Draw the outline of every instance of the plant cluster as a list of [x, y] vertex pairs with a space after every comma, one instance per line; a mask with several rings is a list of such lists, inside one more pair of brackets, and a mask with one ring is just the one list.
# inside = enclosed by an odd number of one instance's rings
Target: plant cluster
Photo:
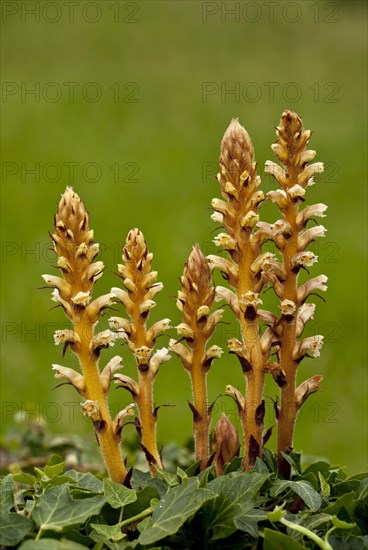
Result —
[[300, 455], [293, 453], [284, 456], [292, 468], [293, 480], [283, 480], [278, 477], [277, 457], [266, 448], [263, 459], [257, 458], [252, 471], [242, 472], [241, 458], [236, 458], [225, 467], [224, 474], [216, 478], [214, 464], [194, 476], [197, 463], [184, 470], [178, 466], [173, 474], [160, 469], [155, 478], [135, 468], [131, 480], [131, 488], [91, 474], [65, 468], [65, 463], [59, 455], [52, 455], [45, 467], [8, 475], [1, 482], [1, 506], [0, 545], [27, 550], [80, 550], [87, 548], [98, 550], [153, 549], [160, 550], [198, 548], [221, 550], [225, 548], [246, 549], [283, 550], [320, 549], [362, 550], [367, 547], [368, 479], [365, 473], [348, 477], [341, 468], [320, 460], [301, 468]]
[[[323, 376], [314, 376], [296, 385], [298, 366], [305, 357], [318, 357], [324, 336], [301, 337], [305, 326], [313, 317], [315, 305], [307, 300], [318, 291], [326, 290], [327, 277], [323, 274], [299, 284], [298, 277], [301, 270], [307, 271], [318, 259], [307, 247], [326, 232], [322, 225], [307, 226], [325, 215], [326, 205], [316, 204], [301, 208], [315, 175], [323, 170], [322, 162], [311, 163], [316, 153], [307, 147], [312, 132], [303, 129], [300, 117], [293, 111], [286, 109], [276, 130], [277, 141], [271, 146], [280, 163], [266, 161], [265, 170], [274, 177], [280, 187], [265, 194], [261, 189], [253, 145], [247, 132], [236, 119], [232, 121], [222, 140], [218, 179], [223, 199], [213, 198], [213, 220], [223, 228], [213, 241], [220, 247], [220, 255], [205, 256], [196, 244], [185, 266], [177, 302], [183, 321], [177, 325], [178, 338], [170, 338], [169, 347], [156, 348], [157, 337], [170, 328], [170, 319], [164, 319], [149, 326], [149, 314], [163, 285], [157, 282], [157, 272], [152, 269], [152, 257], [141, 231], [134, 229], [129, 232], [124, 249], [122, 263], [117, 267], [123, 286], [111, 288], [111, 293], [92, 299], [95, 282], [102, 276], [104, 264], [96, 259], [99, 249], [89, 225], [89, 216], [79, 196], [69, 186], [62, 197], [56, 216], [52, 238], [61, 276], [43, 275], [47, 285], [53, 287], [52, 299], [62, 307], [74, 328], [55, 331], [55, 344], [63, 344], [63, 354], [68, 347], [79, 357], [81, 372], [55, 364], [55, 376], [65, 378], [83, 396], [82, 412], [91, 419], [107, 471], [114, 482], [127, 484], [129, 480], [120, 448], [121, 431], [126, 418], [138, 413], [134, 420], [152, 475], [163, 467], [156, 439], [157, 408], [153, 404], [153, 384], [162, 363], [170, 358], [169, 350], [176, 354], [189, 374], [192, 385], [193, 403], [189, 404], [192, 412], [196, 459], [203, 471], [214, 459], [219, 476], [228, 462], [239, 453], [239, 439], [234, 428], [225, 416], [219, 420], [210, 450], [210, 428], [213, 405], [207, 402], [207, 376], [214, 359], [220, 358], [224, 350], [209, 342], [223, 314], [223, 309], [216, 309], [215, 303], [221, 301], [230, 307], [240, 326], [242, 338], [228, 340], [229, 352], [238, 357], [246, 382], [245, 394], [229, 384], [225, 390], [236, 402], [243, 433], [243, 470], [250, 470], [264, 454], [264, 446], [272, 431], [264, 427], [265, 404], [264, 385], [266, 374], [271, 374], [280, 390], [280, 402], [274, 402], [278, 426], [278, 464], [281, 475], [286, 479], [290, 478], [290, 465], [285, 457], [293, 450], [293, 432], [298, 411], [309, 395], [318, 390]], [[118, 342], [127, 344], [137, 364], [138, 380], [118, 372], [122, 367], [122, 359], [117, 355], [103, 367], [99, 367], [100, 351]], [[107, 397], [112, 379], [131, 393], [134, 402], [125, 406], [114, 418], [110, 418]], [[126, 316], [109, 318], [110, 329], [95, 333], [95, 328], [103, 311], [117, 302], [123, 305]], [[281, 217], [271, 224], [260, 220], [260, 206], [266, 198], [277, 205]], [[261, 292], [272, 287], [280, 303], [278, 313], [261, 309]], [[229, 286], [214, 286], [211, 272], [214, 268], [220, 271]], [[264, 251], [266, 241], [273, 242], [280, 255]]]

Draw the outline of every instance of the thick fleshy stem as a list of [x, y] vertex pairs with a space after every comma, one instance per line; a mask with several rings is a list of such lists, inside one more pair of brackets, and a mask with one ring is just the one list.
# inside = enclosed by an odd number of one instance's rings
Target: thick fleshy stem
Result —
[[[198, 245], [195, 245], [186, 265], [181, 279], [182, 289], [178, 294], [177, 305], [182, 313], [182, 323], [177, 326], [180, 341], [170, 340], [170, 346], [173, 352], [179, 356], [190, 377], [192, 385], [193, 404], [189, 404], [193, 414], [193, 426], [196, 461], [201, 461], [201, 469], [205, 468], [209, 457], [209, 434], [212, 406], [208, 405], [206, 380], [208, 372], [214, 359], [221, 356], [222, 350], [217, 346], [207, 347], [207, 343], [214, 331], [217, 323], [222, 317], [223, 310], [218, 309], [211, 314], [210, 309], [215, 301], [215, 289], [212, 283], [211, 272], [205, 258]], [[186, 346], [179, 342], [182, 340], [186, 342]]]
[[213, 199], [212, 204], [214, 209], [213, 220], [222, 224], [226, 232], [219, 234], [214, 240], [215, 244], [221, 247], [229, 254], [230, 260], [214, 255], [208, 257], [211, 267], [220, 270], [223, 276], [234, 289], [235, 293], [223, 287], [217, 287], [218, 299], [224, 299], [230, 306], [240, 323], [242, 336], [242, 342], [233, 339], [229, 342], [230, 352], [238, 355], [246, 381], [245, 400], [236, 393], [230, 391], [237, 402], [239, 414], [243, 430], [244, 454], [243, 469], [252, 469], [257, 456], [262, 456], [264, 417], [265, 409], [263, 395], [265, 372], [265, 363], [268, 357], [272, 341], [268, 329], [261, 338], [260, 327], [261, 319], [259, 307], [261, 303], [259, 296], [264, 284], [263, 270], [266, 258], [261, 255], [262, 244], [267, 238], [262, 231], [256, 231], [256, 225], [259, 220], [259, 205], [264, 199], [264, 193], [259, 190], [260, 180], [256, 173], [253, 145], [248, 134], [237, 120], [233, 120], [224, 135], [221, 146], [219, 182], [224, 200]]
[[327, 277], [323, 275], [308, 281], [298, 288], [298, 272], [312, 265], [319, 259], [311, 252], [306, 251], [306, 247], [318, 237], [324, 236], [325, 229], [322, 225], [305, 230], [308, 221], [318, 216], [323, 216], [327, 206], [320, 204], [309, 206], [300, 212], [299, 208], [304, 199], [307, 188], [314, 183], [313, 176], [323, 170], [323, 163], [308, 164], [315, 156], [315, 151], [306, 149], [312, 132], [303, 130], [301, 118], [294, 112], [287, 109], [282, 115], [280, 124], [276, 129], [278, 140], [272, 147], [284, 168], [270, 161], [266, 162], [266, 171], [273, 175], [280, 185], [282, 190], [268, 192], [268, 197], [279, 206], [283, 218], [270, 227], [270, 234], [282, 254], [283, 262], [282, 276], [270, 270], [269, 278], [280, 301], [281, 315], [276, 324], [279, 343], [278, 350], [278, 362], [271, 365], [271, 372], [278, 377], [281, 395], [280, 406], [277, 410], [278, 422], [278, 459], [280, 471], [285, 478], [290, 478], [290, 464], [283, 458], [282, 453], [290, 453], [293, 448], [293, 437], [296, 418], [301, 405], [310, 394], [318, 390], [322, 376], [316, 376], [304, 382], [297, 389], [296, 384], [297, 367], [304, 356], [318, 356], [323, 340], [322, 335], [298, 341], [306, 322], [313, 317], [314, 304], [304, 304], [309, 295], [316, 290], [326, 290]]
[[115, 369], [121, 367], [120, 358], [114, 358], [100, 374], [98, 362], [101, 349], [113, 345], [117, 338], [124, 337], [122, 333], [114, 334], [109, 330], [94, 334], [94, 328], [102, 310], [112, 305], [113, 296], [109, 294], [98, 298], [91, 302], [92, 292], [95, 281], [101, 276], [104, 267], [102, 263], [93, 261], [99, 250], [98, 244], [93, 242], [93, 231], [89, 229], [89, 216], [79, 196], [69, 186], [61, 199], [55, 219], [55, 231], [52, 237], [62, 277], [47, 275], [42, 276], [47, 284], [54, 288], [53, 300], [60, 304], [72, 322], [74, 329], [58, 330], [55, 334], [55, 343], [64, 345], [63, 354], [69, 346], [79, 359], [83, 374], [78, 373], [70, 368], [54, 365], [55, 376], [66, 378], [86, 400], [82, 404], [82, 412], [91, 418], [95, 429], [97, 439], [108, 473], [113, 481], [123, 483], [126, 476], [126, 470], [121, 454], [120, 443], [121, 421], [112, 420], [107, 403], [107, 394], [112, 373]]
[[152, 475], [156, 474], [157, 468], [162, 468], [162, 462], [157, 446], [156, 426], [157, 422], [157, 409], [153, 403], [153, 384], [161, 363], [170, 358], [167, 348], [163, 348], [154, 352], [157, 337], [170, 327], [170, 319], [164, 319], [155, 323], [147, 329], [147, 322], [150, 310], [157, 304], [152, 298], [163, 288], [162, 284], [156, 282], [157, 272], [151, 270], [151, 265], [153, 254], [148, 252], [147, 246], [142, 232], [137, 229], [132, 229], [128, 234], [123, 253], [123, 263], [118, 266], [119, 274], [123, 281], [126, 290], [113, 287], [112, 292], [125, 306], [129, 319], [114, 317], [109, 319], [111, 327], [126, 332], [128, 345], [136, 360], [138, 372], [138, 383], [128, 377], [119, 374], [115, 375], [115, 380], [131, 392], [139, 412], [139, 431], [141, 435], [141, 445], [149, 464]]

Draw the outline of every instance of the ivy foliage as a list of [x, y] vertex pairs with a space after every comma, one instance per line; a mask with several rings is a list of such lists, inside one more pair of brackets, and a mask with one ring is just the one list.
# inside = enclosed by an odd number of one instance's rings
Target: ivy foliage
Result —
[[149, 473], [134, 469], [128, 488], [89, 473], [66, 470], [61, 456], [53, 455], [44, 468], [34, 468], [32, 473], [24, 472], [6, 475], [1, 482], [1, 497], [0, 546], [23, 550], [79, 550], [85, 548], [98, 550], [206, 548], [212, 550], [227, 548], [238, 549], [290, 550], [321, 548], [325, 550], [362, 550], [368, 548], [368, 479], [367, 474], [359, 474], [348, 477], [342, 468], [332, 466], [324, 461], [317, 461], [302, 469], [300, 454], [293, 453], [288, 458], [293, 470], [292, 480], [286, 481], [279, 478], [274, 454], [267, 449], [264, 460], [257, 459], [253, 472], [241, 472], [239, 458], [228, 465], [223, 476], [216, 478], [212, 466], [199, 474], [195, 464], [185, 470], [177, 466], [175, 474], [161, 470], [152, 479]]

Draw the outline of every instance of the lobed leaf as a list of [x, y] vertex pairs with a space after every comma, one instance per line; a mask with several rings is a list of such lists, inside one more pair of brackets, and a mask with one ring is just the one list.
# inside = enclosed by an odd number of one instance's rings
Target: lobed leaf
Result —
[[33, 511], [33, 519], [42, 530], [47, 530], [60, 531], [67, 526], [78, 525], [84, 523], [91, 515], [98, 514], [109, 497], [100, 495], [78, 500], [74, 500], [70, 497], [67, 484], [52, 488], [40, 497]]
[[151, 544], [177, 532], [180, 527], [207, 501], [215, 498], [216, 496], [213, 492], [207, 489], [199, 488], [199, 483], [196, 478], [192, 478], [171, 489], [160, 501], [153, 512], [152, 519], [152, 526], [145, 529], [141, 534], [138, 540], [140, 544]]

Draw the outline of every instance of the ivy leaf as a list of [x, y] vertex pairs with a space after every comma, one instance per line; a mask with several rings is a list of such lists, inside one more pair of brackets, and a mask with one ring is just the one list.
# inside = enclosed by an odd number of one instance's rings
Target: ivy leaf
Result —
[[13, 478], [15, 482], [31, 485], [33, 486], [36, 482], [36, 478], [32, 475], [24, 472], [19, 472], [21, 473], [13, 474]]
[[330, 497], [330, 487], [321, 472], [318, 472], [318, 476], [320, 484], [320, 491], [322, 496]]
[[184, 523], [188, 519], [203, 505], [205, 501], [215, 498], [215, 494], [207, 489], [199, 488], [199, 481], [195, 478], [191, 478], [179, 485], [174, 487], [165, 495], [161, 499], [154, 511], [152, 517], [152, 526], [144, 530], [141, 534], [138, 540], [140, 544], [144, 545], [153, 543], [175, 533]]
[[353, 517], [355, 508], [358, 501], [354, 501], [354, 491], [347, 493], [338, 498], [335, 502], [331, 504], [324, 509], [324, 512], [333, 515], [337, 515], [343, 507], [349, 514], [349, 515]]
[[318, 510], [321, 506], [322, 502], [321, 496], [319, 494], [312, 486], [309, 482], [304, 480], [300, 481], [296, 481], [276, 480], [273, 485], [270, 492], [271, 496], [277, 496], [284, 491], [289, 489], [293, 490], [296, 494], [300, 496], [310, 510], [314, 512]]
[[70, 496], [68, 490], [68, 485], [62, 485], [52, 488], [40, 497], [33, 511], [33, 519], [42, 530], [46, 530], [61, 531], [64, 527], [82, 524], [91, 516], [99, 513], [103, 505], [109, 498], [105, 496], [94, 496], [89, 498], [78, 500], [73, 500]]
[[103, 538], [99, 540], [110, 539], [117, 542], [122, 539], [127, 535], [121, 532], [119, 525], [114, 525], [98, 524], [94, 524], [90, 523], [91, 527], [93, 528], [96, 533]]
[[103, 483], [104, 487], [104, 493], [108, 498], [108, 502], [112, 508], [120, 508], [137, 500], [137, 495], [135, 491], [127, 488], [120, 484], [114, 482], [106, 478]]
[[162, 496], [166, 493], [168, 488], [168, 484], [161, 478], [157, 477], [153, 478], [149, 472], [143, 472], [137, 469], [133, 469], [133, 474], [131, 480], [131, 487], [137, 491], [144, 488], [148, 486], [150, 487], [154, 487], [161, 496]]
[[0, 544], [6, 547], [10, 546], [14, 546], [20, 542], [31, 530], [33, 525], [30, 519], [17, 513], [4, 512], [6, 513], [1, 513], [0, 520]]
[[263, 550], [301, 550], [305, 548], [289, 536], [280, 532], [276, 531], [266, 528], [264, 531], [264, 541]]
[[85, 550], [86, 547], [75, 542], [67, 539], [62, 538], [61, 540], [46, 538], [38, 540], [29, 540], [25, 542], [20, 546], [19, 550]]
[[64, 472], [65, 466], [65, 462], [60, 455], [56, 454], [52, 455], [48, 461], [47, 465], [45, 466], [44, 471], [45, 475], [50, 479], [55, 476], [58, 476]]
[[2, 513], [9, 512], [14, 506], [14, 483], [12, 475], [9, 474], [1, 480], [0, 491], [1, 495], [0, 500], [0, 512]]
[[101, 481], [93, 475], [89, 473], [81, 473], [74, 470], [70, 470], [66, 472], [66, 475], [76, 481], [78, 485], [78, 489], [83, 489], [90, 492], [97, 493], [103, 493], [103, 482]]
[[218, 498], [207, 503], [204, 509], [204, 514], [207, 532], [212, 531], [212, 540], [225, 538], [233, 533], [236, 529], [235, 520], [247, 514], [254, 506], [256, 496], [264, 482], [270, 477], [270, 474], [260, 474], [256, 472], [242, 474], [229, 476], [222, 476], [212, 481], [208, 484], [207, 488], [217, 494]]
[[249, 534], [254, 538], [257, 538], [259, 535], [257, 527], [257, 523], [260, 521], [264, 521], [267, 517], [267, 513], [261, 510], [251, 509], [243, 515], [235, 518], [234, 523], [236, 527], [240, 530]]

